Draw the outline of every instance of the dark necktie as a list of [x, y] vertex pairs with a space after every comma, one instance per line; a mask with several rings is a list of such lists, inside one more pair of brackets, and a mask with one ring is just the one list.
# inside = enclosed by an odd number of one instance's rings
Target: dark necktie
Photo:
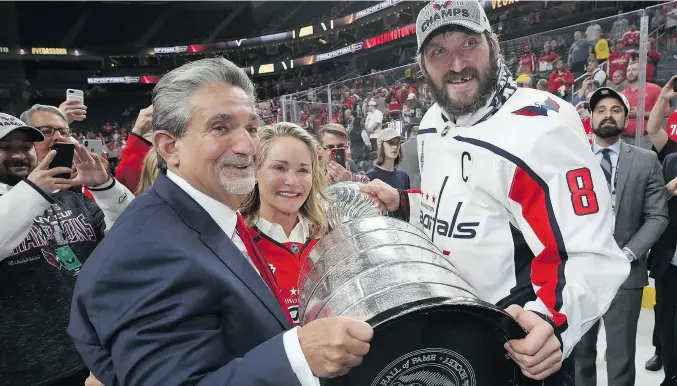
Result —
[[611, 180], [612, 174], [612, 167], [610, 155], [611, 149], [602, 149], [602, 159], [600, 163], [602, 169], [604, 173], [607, 183], [610, 192], [612, 192], [612, 184]]

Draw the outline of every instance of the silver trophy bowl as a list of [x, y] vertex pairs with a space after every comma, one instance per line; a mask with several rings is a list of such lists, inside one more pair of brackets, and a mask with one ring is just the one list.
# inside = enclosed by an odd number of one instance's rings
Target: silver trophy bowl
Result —
[[456, 269], [418, 228], [400, 220], [382, 216], [364, 218], [347, 222], [334, 229], [319, 241], [302, 266], [299, 285], [300, 291], [299, 303], [300, 319], [302, 326], [318, 318], [330, 316], [349, 316], [367, 320], [383, 312], [411, 302], [430, 298], [445, 297], [451, 298], [466, 297], [476, 299], [474, 292], [468, 283], [460, 277]]
[[383, 216], [368, 195], [360, 193], [355, 183], [334, 184], [329, 190], [328, 217], [331, 230], [321, 238], [302, 265], [299, 278], [299, 319], [302, 326], [321, 318], [343, 316], [364, 320], [375, 329], [370, 352], [359, 366], [351, 370], [347, 375], [327, 380], [324, 384], [334, 386], [352, 385], [393, 386], [415, 384], [428, 385], [427, 378], [445, 381], [439, 384], [478, 386], [489, 385], [530, 385], [504, 351], [503, 345], [507, 340], [524, 337], [524, 330], [504, 311], [479, 299], [472, 288], [447, 257], [443, 255], [418, 227], [400, 220]]
[[327, 208], [326, 214], [328, 221], [329, 228], [333, 229], [344, 223], [355, 219], [379, 216], [384, 215], [374, 204], [373, 199], [369, 196], [360, 192], [357, 183], [349, 182], [339, 182], [328, 187], [327, 193], [330, 198]]

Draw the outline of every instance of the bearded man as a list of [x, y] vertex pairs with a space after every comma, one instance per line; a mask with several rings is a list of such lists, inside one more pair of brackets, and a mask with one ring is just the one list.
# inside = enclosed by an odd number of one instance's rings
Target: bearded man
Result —
[[401, 218], [418, 223], [436, 245], [454, 264], [463, 278], [471, 284], [480, 298], [506, 309], [528, 332], [527, 338], [506, 342], [506, 351], [529, 378], [546, 381], [546, 385], [573, 385], [571, 363], [562, 364], [582, 336], [607, 310], [618, 288], [628, 275], [630, 263], [613, 239], [611, 203], [603, 172], [592, 153], [578, 114], [570, 103], [542, 91], [517, 87], [501, 57], [499, 45], [481, 5], [476, 1], [433, 2], [424, 7], [417, 17], [417, 34], [420, 65], [436, 103], [425, 115], [420, 125], [417, 145], [421, 164], [421, 195], [398, 191], [379, 181], [373, 181], [361, 189], [377, 198], [384, 210], [396, 211]]
[[[597, 90], [590, 96], [591, 120], [595, 138], [592, 148], [599, 162], [612, 198], [612, 207], [614, 222], [613, 230], [615, 240], [632, 263], [629, 277], [618, 290], [608, 310], [603, 317], [607, 343], [607, 373], [609, 384], [621, 386], [635, 385], [635, 367], [636, 335], [642, 300], [643, 288], [648, 285], [647, 255], [668, 225], [667, 195], [661, 166], [655, 152], [627, 144], [620, 138], [629, 121], [630, 104], [624, 95], [605, 87]], [[576, 369], [576, 386], [596, 385], [596, 361], [599, 324], [597, 321], [584, 336], [574, 350]], [[665, 342], [666, 353], [670, 358], [674, 357], [674, 343]], [[663, 385], [674, 384], [667, 376]], [[672, 367], [666, 361], [667, 375]]]

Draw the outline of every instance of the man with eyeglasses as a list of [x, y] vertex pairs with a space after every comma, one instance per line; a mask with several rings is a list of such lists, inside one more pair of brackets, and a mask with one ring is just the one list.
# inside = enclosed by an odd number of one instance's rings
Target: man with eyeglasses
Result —
[[[102, 159], [89, 153], [84, 146], [76, 142], [73, 164], [78, 174], [68, 178], [61, 178], [61, 173], [70, 174], [71, 169], [66, 167], [49, 168], [57, 152], [50, 149], [53, 142], [65, 139], [68, 135], [67, 116], [55, 108], [39, 110], [34, 106], [26, 116], [41, 124], [39, 130], [10, 115], [0, 113], [0, 307], [2, 314], [0, 321], [0, 341], [4, 343], [0, 355], [0, 384], [60, 386], [84, 384], [89, 373], [66, 330], [75, 281], [82, 266], [133, 197], [131, 192], [109, 175]], [[71, 190], [71, 186], [87, 186], [97, 202], [90, 200], [79, 190]]]
[[52, 148], [54, 142], [69, 142], [73, 144], [74, 140], [70, 135], [70, 130], [67, 115], [57, 108], [52, 106], [36, 104], [26, 111], [21, 114], [20, 120], [37, 129], [42, 133], [45, 139], [43, 141], [35, 143], [38, 160], [42, 160], [49, 152]]
[[[357, 165], [347, 157], [348, 149], [348, 135], [345, 129], [340, 124], [334, 123], [329, 123], [321, 128], [318, 134], [318, 139], [323, 150], [322, 156], [325, 167], [326, 181], [330, 184], [338, 182], [350, 181], [364, 183], [369, 182], [369, 178], [358, 173]], [[332, 150], [343, 149], [346, 151], [346, 160], [345, 165], [340, 165], [332, 159]]]

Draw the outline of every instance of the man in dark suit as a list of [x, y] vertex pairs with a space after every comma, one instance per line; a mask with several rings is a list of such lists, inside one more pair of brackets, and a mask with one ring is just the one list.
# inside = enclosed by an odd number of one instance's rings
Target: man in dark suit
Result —
[[419, 190], [421, 185], [420, 167], [418, 153], [417, 138], [419, 127], [417, 126], [413, 126], [410, 132], [410, 137], [406, 142], [401, 145], [402, 159], [400, 166], [400, 168], [406, 172], [410, 179], [410, 188]]
[[[590, 97], [591, 121], [595, 136], [592, 148], [599, 160], [612, 195], [613, 211], [615, 217], [614, 238], [631, 263], [630, 275], [618, 291], [607, 312], [603, 317], [607, 340], [607, 371], [609, 383], [615, 386], [631, 386], [635, 384], [635, 361], [637, 324], [641, 307], [643, 289], [648, 283], [646, 255], [668, 225], [668, 216], [665, 185], [656, 153], [624, 143], [621, 139], [621, 135], [628, 122], [629, 103], [624, 96], [609, 88], [600, 88]], [[577, 386], [596, 385], [596, 346], [599, 327], [597, 322], [583, 337], [574, 350]]]
[[663, 165], [664, 181], [669, 181], [667, 186], [668, 194], [672, 199], [668, 199], [668, 206], [670, 221], [668, 226], [649, 254], [649, 259], [651, 263], [650, 277], [655, 279], [657, 305], [655, 326], [662, 349], [662, 357], [664, 366], [665, 378], [660, 386], [677, 386], [677, 363], [675, 331], [677, 327], [677, 200], [671, 197], [677, 195], [677, 152], [666, 156]]
[[255, 158], [259, 145], [257, 131], [260, 125], [254, 104], [255, 88], [245, 73], [223, 57], [191, 62], [165, 75], [156, 86], [153, 97], [153, 144], [168, 167], [166, 175], [161, 174], [152, 188], [129, 206], [107, 236], [92, 254], [80, 273], [75, 290], [68, 332], [92, 373], [106, 386], [129, 385], [227, 385], [238, 386], [319, 385], [319, 378], [339, 375], [358, 365], [368, 350], [373, 331], [367, 323], [347, 318], [325, 318], [291, 330], [287, 317], [265, 282], [269, 277], [239, 250], [232, 241], [238, 220], [236, 212], [243, 198], [255, 185]]

